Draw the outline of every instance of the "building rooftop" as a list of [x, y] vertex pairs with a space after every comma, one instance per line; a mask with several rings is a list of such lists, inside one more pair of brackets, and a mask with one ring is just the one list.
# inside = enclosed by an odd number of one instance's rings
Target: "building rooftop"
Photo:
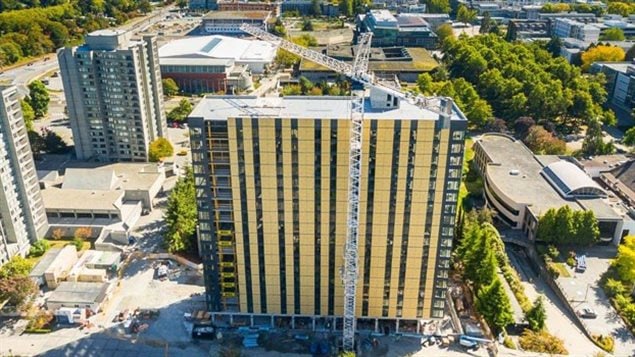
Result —
[[548, 181], [542, 171], [547, 167], [551, 168], [558, 178], [564, 182], [566, 187], [579, 188], [589, 185], [601, 189], [586, 173], [575, 165], [554, 155], [536, 156], [520, 141], [504, 134], [485, 134], [476, 141], [481, 145], [492, 162], [488, 165], [486, 169], [493, 184], [506, 196], [519, 203], [527, 204], [533, 213], [539, 216], [551, 208], [557, 208], [567, 205], [573, 209], [578, 210], [585, 208], [593, 210], [598, 218], [616, 218], [620, 216], [603, 198], [566, 198], [559, 194], [556, 188]]
[[[369, 63], [369, 69], [372, 71], [413, 71], [417, 72], [426, 71], [430, 71], [438, 66], [437, 62], [425, 48], [381, 47], [371, 48]], [[354, 47], [349, 45], [335, 45], [322, 48], [315, 49], [320, 51], [326, 50], [328, 55], [337, 59], [347, 62], [352, 62], [353, 59]], [[330, 72], [330, 69], [309, 60], [302, 59], [300, 66], [300, 71], [319, 71]]]
[[37, 278], [42, 276], [51, 265], [55, 261], [62, 250], [61, 248], [50, 248], [39, 261], [36, 266], [32, 269], [29, 275], [31, 277]]
[[[265, 117], [309, 119], [339, 119], [348, 120], [350, 109], [350, 98], [346, 97], [326, 96], [295, 96], [273, 97], [237, 96], [207, 96], [196, 106], [190, 115], [191, 119], [196, 117], [211, 120], [224, 120], [228, 118], [261, 116]], [[392, 120], [396, 119], [409, 120], [438, 120], [438, 114], [402, 100], [399, 108], [380, 110], [371, 108], [368, 98], [365, 102], [365, 119]], [[462, 114], [458, 113], [455, 108], [451, 120], [464, 120]]]
[[48, 302], [64, 303], [66, 302], [80, 305], [84, 304], [85, 305], [97, 302], [102, 302], [106, 297], [110, 284], [106, 283], [80, 282], [61, 282], [57, 288], [53, 291], [47, 301]]
[[584, 172], [581, 168], [570, 162], [562, 160], [552, 163], [544, 167], [542, 173], [555, 184], [558, 189], [566, 196], [580, 194], [585, 194], [606, 195], [603, 189]]
[[231, 59], [204, 58], [203, 58], [160, 58], [160, 65], [188, 66], [207, 66], [226, 67], [224, 68], [231, 67], [235, 62]]
[[592, 65], [595, 67], [606, 67], [622, 73], [627, 73], [628, 68], [633, 65], [633, 62], [596, 62]]
[[66, 189], [62, 189], [55, 187], [50, 187], [41, 191], [43, 202], [47, 210], [60, 210], [64, 211], [73, 210], [96, 210], [111, 211], [117, 209], [125, 192], [121, 190], [106, 191], [100, 190]]
[[256, 20], [260, 19], [264, 21], [268, 18], [271, 12], [269, 11], [264, 11], [255, 10], [251, 11], [211, 11], [206, 14], [203, 18], [204, 20], [208, 19], [231, 20], [236, 20], [245, 19]]
[[264, 61], [269, 62], [273, 61], [277, 50], [275, 46], [265, 41], [252, 40], [248, 40], [217, 35], [212, 36], [200, 36], [190, 37], [170, 42], [159, 49], [160, 64], [164, 64], [165, 59], [174, 58], [194, 58], [198, 59], [205, 58], [230, 59], [243, 62], [256, 61]]
[[69, 190], [112, 190], [116, 188], [117, 182], [117, 178], [113, 170], [103, 170], [75, 168], [68, 168], [65, 172], [63, 180], [62, 189]]

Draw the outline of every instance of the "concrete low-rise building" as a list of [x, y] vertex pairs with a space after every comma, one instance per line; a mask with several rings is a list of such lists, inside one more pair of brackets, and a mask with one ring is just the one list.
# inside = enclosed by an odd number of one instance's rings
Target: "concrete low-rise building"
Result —
[[388, 10], [371, 10], [366, 14], [362, 15], [358, 15], [356, 22], [356, 33], [372, 32], [373, 36], [370, 43], [374, 47], [393, 47], [397, 46], [410, 47], [423, 47], [429, 49], [435, 49], [438, 45], [438, 38], [424, 17], [413, 13], [406, 13], [395, 16], [391, 14]]
[[106, 282], [62, 282], [50, 295], [46, 302], [46, 306], [49, 311], [55, 311], [61, 308], [82, 308], [89, 309], [95, 313], [99, 312], [104, 302], [107, 301], [112, 291], [113, 285]]
[[[165, 180], [165, 174], [163, 168], [160, 164], [149, 164], [119, 163], [95, 167], [88, 164], [77, 163], [76, 167], [67, 167], [63, 176], [59, 176], [55, 182], [46, 181], [40, 185], [46, 187], [41, 191], [47, 216], [50, 222], [50, 231], [57, 229], [63, 229], [66, 235], [72, 235], [73, 230], [80, 227], [94, 228], [94, 235], [98, 236], [103, 229], [113, 232], [118, 232], [127, 237], [142, 214], [151, 211], [154, 205], [153, 201], [160, 191]], [[43, 177], [56, 177], [42, 172]]]
[[534, 155], [521, 141], [507, 135], [490, 133], [485, 134], [475, 141], [474, 148], [475, 155], [474, 163], [483, 176], [484, 194], [488, 207], [494, 210], [498, 219], [513, 229], [522, 230], [531, 242], [535, 240], [539, 217], [548, 210], [568, 206], [575, 210], [592, 210], [598, 221], [601, 240], [617, 245], [623, 236], [635, 230], [635, 225], [629, 209], [585, 173], [578, 162], [573, 158], [548, 155]]

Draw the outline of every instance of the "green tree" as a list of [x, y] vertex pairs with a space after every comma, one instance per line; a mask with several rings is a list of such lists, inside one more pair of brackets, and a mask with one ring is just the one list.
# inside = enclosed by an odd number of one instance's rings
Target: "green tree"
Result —
[[550, 334], [545, 330], [535, 332], [529, 329], [526, 329], [519, 339], [520, 346], [527, 351], [537, 352], [550, 354], [568, 354], [566, 349], [562, 340]]
[[287, 32], [286, 33], [286, 29], [281, 19], [279, 18], [278, 18], [275, 23], [271, 30], [271, 33], [277, 36], [281, 37], [285, 37]]
[[566, 153], [566, 143], [563, 141], [557, 138], [551, 133], [547, 131], [541, 126], [533, 126], [528, 131], [528, 133], [524, 140], [525, 143], [534, 153], [539, 154], [554, 155]]
[[456, 20], [463, 23], [466, 25], [470, 24], [475, 20], [477, 16], [477, 12], [468, 8], [464, 5], [459, 5], [456, 18], [458, 19]]
[[511, 304], [499, 278], [496, 277], [491, 284], [480, 288], [478, 291], [476, 301], [476, 307], [479, 312], [492, 327], [497, 331], [502, 331], [505, 327], [514, 322], [514, 319]]
[[556, 36], [553, 36], [547, 44], [546, 47], [547, 51], [552, 54], [553, 57], [557, 57], [560, 56], [562, 45], [563, 47], [563, 42], [561, 38]]
[[436, 29], [436, 33], [440, 43], [443, 44], [448, 39], [453, 39], [454, 37], [453, 29], [451, 24], [446, 23], [441, 25]]
[[635, 283], [635, 236], [628, 236], [624, 238], [622, 245], [621, 243], [618, 249], [618, 253], [614, 263], [619, 276], [622, 281], [627, 282], [631, 284]]
[[495, 23], [495, 21], [491, 19], [490, 13], [486, 11], [483, 15], [480, 26], [479, 33], [484, 34], [490, 33]]
[[544, 329], [546, 321], [546, 312], [544, 306], [543, 297], [539, 296], [534, 302], [533, 306], [530, 310], [526, 312], [525, 317], [529, 326], [532, 331], [539, 331]]
[[451, 9], [450, 2], [449, 0], [425, 0], [426, 8], [427, 12], [430, 13], [443, 13], [447, 14], [449, 13]]
[[623, 139], [623, 144], [630, 146], [635, 146], [635, 127], [631, 127], [626, 131], [624, 136]]
[[194, 236], [196, 228], [197, 220], [196, 197], [195, 193], [194, 178], [192, 170], [188, 167], [184, 176], [179, 179], [168, 198], [166, 211], [164, 216], [167, 228], [164, 237], [164, 242], [167, 248], [171, 252], [179, 252], [188, 250], [195, 245], [195, 241]]
[[183, 10], [184, 9], [188, 6], [188, 1], [186, 0], [177, 0], [177, 2], [176, 3], [179, 8], [179, 9]]
[[27, 276], [33, 267], [32, 263], [18, 255], [16, 255], [10, 259], [7, 263], [0, 267], [0, 278], [4, 278], [16, 276]]
[[173, 156], [174, 150], [172, 145], [167, 138], [160, 137], [150, 143], [148, 156], [150, 162], [157, 162], [167, 157]]
[[37, 257], [42, 256], [50, 247], [50, 243], [47, 241], [49, 240], [41, 239], [32, 244], [30, 249], [29, 252], [29, 256], [32, 257]]
[[622, 29], [615, 27], [617, 28], [610, 28], [605, 30], [600, 36], [600, 40], [603, 41], [624, 41], [625, 37], [624, 33]]
[[581, 151], [586, 155], [599, 155], [612, 154], [615, 150], [614, 145], [610, 142], [604, 142], [604, 136], [602, 133], [602, 125], [600, 121], [596, 119], [589, 122], [585, 138], [583, 142]]
[[167, 116], [167, 119], [170, 121], [180, 122], [185, 121], [193, 109], [192, 105], [189, 100], [184, 98], [180, 101], [178, 106], [170, 111]]
[[20, 99], [21, 108], [25, 124], [27, 131], [33, 131], [34, 129], [34, 125], [35, 113], [29, 102], [23, 99]]
[[48, 107], [50, 100], [48, 91], [43, 83], [39, 80], [35, 80], [28, 85], [29, 93], [28, 101], [32, 108], [37, 119], [44, 117], [48, 111]]
[[312, 21], [309, 19], [305, 19], [303, 22], [302, 27], [302, 31], [313, 31], [314, 29], [314, 27]]
[[163, 94], [168, 97], [171, 97], [177, 95], [179, 91], [179, 88], [176, 82], [171, 78], [162, 79]]
[[351, 17], [354, 13], [354, 9], [353, 0], [340, 0], [339, 5], [339, 9], [341, 14], [347, 17]]

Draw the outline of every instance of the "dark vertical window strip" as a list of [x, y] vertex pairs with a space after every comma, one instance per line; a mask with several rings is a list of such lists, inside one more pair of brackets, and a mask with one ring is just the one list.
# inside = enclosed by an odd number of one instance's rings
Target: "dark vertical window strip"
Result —
[[264, 239], [263, 226], [262, 201], [261, 194], [262, 196], [260, 161], [259, 138], [259, 134], [258, 119], [251, 119], [252, 129], [252, 136], [254, 175], [255, 203], [256, 223], [257, 227], [256, 231], [257, 235], [258, 253], [259, 273], [261, 309], [260, 313], [267, 313], [267, 308], [266, 279], [265, 264]]
[[250, 249], [250, 242], [248, 220], [247, 197], [245, 168], [244, 164], [245, 160], [243, 130], [242, 119], [236, 118], [237, 161], [239, 172], [239, 179], [241, 206], [241, 213], [243, 241], [243, 248], [245, 275], [245, 281], [246, 291], [244, 295], [247, 299], [247, 312], [253, 313], [252, 273], [251, 272]]
[[[417, 316], [422, 318], [425, 302], [425, 293], [427, 273], [427, 262], [429, 255], [429, 251], [431, 236], [431, 229], [434, 210], [434, 204], [435, 186], [429, 185], [426, 206], [426, 214], [424, 224], [424, 243], [422, 248], [423, 250], [421, 262], [419, 285], [419, 291], [417, 307]], [[440, 141], [439, 137], [441, 128], [441, 121], [437, 121], [434, 132], [433, 145], [433, 149], [431, 155], [431, 161], [429, 177], [429, 183], [436, 182], [437, 162], [439, 155]]]
[[314, 182], [315, 200], [314, 204], [315, 210], [315, 232], [314, 255], [314, 284], [315, 282], [314, 310], [316, 315], [320, 315], [321, 305], [321, 236], [321, 169], [322, 165], [321, 160], [321, 146], [322, 138], [321, 120], [316, 120], [314, 129], [315, 145], [314, 149], [315, 163], [314, 161], [315, 171], [314, 176], [315, 180]]
[[334, 290], [335, 286], [335, 257], [336, 233], [337, 203], [336, 196], [337, 198], [337, 134], [338, 124], [337, 120], [331, 120], [330, 137], [330, 171], [329, 178], [330, 182], [329, 197], [329, 229], [328, 268], [329, 266], [328, 277], [329, 281], [328, 288], [328, 315], [334, 315], [335, 294]]
[[286, 275], [286, 250], [284, 206], [285, 205], [284, 196], [284, 166], [282, 146], [282, 123], [281, 119], [275, 119], [276, 160], [277, 192], [278, 216], [278, 228], [279, 250], [280, 272], [280, 282], [281, 314], [287, 314], [287, 298]]
[[369, 293], [372, 238], [373, 231], [372, 227], [373, 219], [373, 212], [374, 192], [375, 182], [376, 160], [377, 130], [377, 121], [375, 120], [370, 122], [369, 154], [368, 159], [368, 173], [367, 194], [366, 219], [364, 257], [363, 287], [362, 306], [362, 316], [367, 316], [369, 308]]
[[294, 265], [294, 314], [301, 314], [300, 297], [300, 248], [299, 241], [300, 237], [299, 220], [299, 174], [298, 135], [298, 124], [297, 119], [291, 119], [291, 144], [292, 166], [292, 195], [293, 217], [293, 259]]
[[398, 179], [399, 164], [401, 137], [401, 120], [396, 120], [394, 124], [393, 135], [393, 141], [390, 185], [388, 223], [387, 232], [386, 258], [385, 263], [384, 288], [382, 312], [383, 317], [387, 317], [389, 312], [390, 290], [392, 267], [393, 250], [395, 238], [394, 234], [395, 224], [395, 218], [396, 202]]
[[409, 142], [408, 160], [406, 174], [406, 181], [404, 205], [403, 228], [400, 262], [398, 287], [397, 308], [398, 306], [397, 317], [401, 317], [401, 309], [403, 306], [403, 297], [404, 289], [409, 235], [409, 228], [412, 197], [412, 190], [414, 171], [415, 150], [417, 130], [417, 121], [410, 121], [411, 126], [409, 133], [410, 137]]

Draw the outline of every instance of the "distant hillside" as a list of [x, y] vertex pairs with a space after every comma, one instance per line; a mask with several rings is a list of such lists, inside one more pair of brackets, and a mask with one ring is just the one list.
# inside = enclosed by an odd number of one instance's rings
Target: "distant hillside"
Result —
[[127, 0], [73, 0], [69, 2], [62, 0], [53, 0], [40, 2], [36, 0], [0, 0], [0, 53], [0, 66], [10, 65], [26, 57], [31, 57], [53, 52], [58, 48], [78, 41], [86, 33], [99, 29], [121, 24], [129, 19], [151, 11], [151, 6], [148, 0], [131, 1]]

